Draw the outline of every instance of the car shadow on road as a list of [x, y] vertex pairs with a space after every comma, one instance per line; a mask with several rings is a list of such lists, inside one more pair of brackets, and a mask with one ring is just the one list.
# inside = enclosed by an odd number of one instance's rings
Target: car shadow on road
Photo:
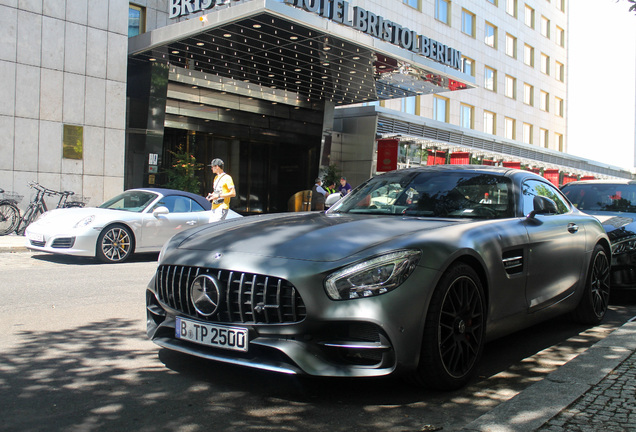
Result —
[[[119, 264], [110, 264], [104, 263], [93, 257], [87, 257], [63, 255], [39, 253], [34, 253], [31, 258], [36, 260], [65, 265], [121, 265]], [[157, 261], [158, 257], [158, 253], [138, 253], [132, 255], [128, 260], [120, 264], [139, 262], [144, 262]]]

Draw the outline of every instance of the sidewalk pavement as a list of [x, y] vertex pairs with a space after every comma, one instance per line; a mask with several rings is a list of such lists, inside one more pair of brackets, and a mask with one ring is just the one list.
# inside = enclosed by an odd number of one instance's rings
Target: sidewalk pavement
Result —
[[19, 236], [15, 234], [0, 236], [0, 253], [7, 252], [23, 252], [28, 250], [26, 247], [26, 238], [23, 236]]
[[[606, 431], [619, 432], [636, 430], [636, 317], [581, 354], [507, 401], [500, 404], [463, 428], [461, 432], [587, 432]], [[25, 237], [14, 235], [0, 236], [0, 253], [27, 251]]]

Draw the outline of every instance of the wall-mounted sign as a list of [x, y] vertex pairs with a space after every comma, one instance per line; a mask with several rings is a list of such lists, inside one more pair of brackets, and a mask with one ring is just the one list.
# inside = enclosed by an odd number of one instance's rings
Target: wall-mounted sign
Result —
[[386, 41], [455, 69], [461, 70], [461, 52], [391, 21], [357, 6], [351, 7], [348, 1], [344, 0], [285, 0], [285, 3], [292, 5], [365, 33], [382, 40]]
[[398, 149], [398, 139], [381, 139], [377, 141], [377, 172], [385, 172], [397, 169]]
[[158, 154], [153, 153], [149, 153], [149, 165], [158, 165]]

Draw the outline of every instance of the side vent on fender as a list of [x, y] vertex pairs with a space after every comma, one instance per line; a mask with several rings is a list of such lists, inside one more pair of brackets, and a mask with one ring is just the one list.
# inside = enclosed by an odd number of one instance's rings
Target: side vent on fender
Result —
[[523, 257], [523, 250], [519, 249], [520, 250], [512, 250], [504, 252], [502, 258], [503, 265], [506, 272], [510, 275], [517, 274], [523, 272], [523, 266], [524, 262]]

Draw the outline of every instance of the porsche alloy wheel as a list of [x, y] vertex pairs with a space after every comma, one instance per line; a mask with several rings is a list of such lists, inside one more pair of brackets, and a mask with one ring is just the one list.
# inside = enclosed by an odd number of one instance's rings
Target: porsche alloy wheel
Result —
[[610, 263], [605, 249], [600, 245], [596, 245], [592, 257], [584, 292], [580, 302], [572, 314], [575, 320], [582, 323], [595, 325], [601, 322], [604, 317], [609, 305], [610, 289]]
[[452, 390], [462, 387], [470, 380], [483, 351], [485, 336], [486, 308], [484, 295], [480, 280], [475, 271], [467, 264], [456, 264], [445, 273], [433, 295], [426, 320], [419, 367], [416, 373], [416, 381], [424, 386], [445, 390]]
[[133, 248], [133, 240], [131, 231], [126, 227], [122, 225], [113, 225], [103, 230], [98, 239], [97, 246], [97, 256], [100, 261], [108, 263], [117, 263], [122, 262], [129, 258], [132, 254]]

